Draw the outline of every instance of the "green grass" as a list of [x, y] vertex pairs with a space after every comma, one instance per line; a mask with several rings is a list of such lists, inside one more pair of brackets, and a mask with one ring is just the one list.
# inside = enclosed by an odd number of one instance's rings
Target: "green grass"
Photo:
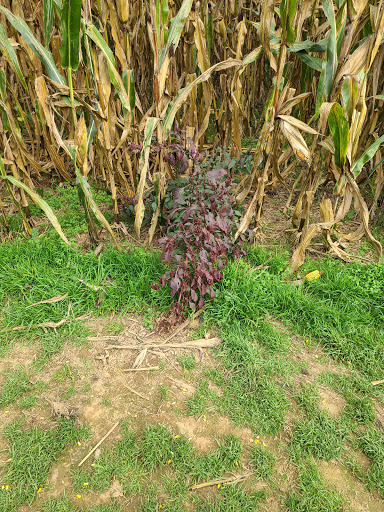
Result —
[[[101, 492], [107, 490], [115, 479], [122, 485], [124, 496], [147, 496], [140, 510], [155, 510], [160, 504], [164, 504], [164, 510], [185, 510], [185, 503], [190, 499], [194, 500], [193, 494], [188, 494], [191, 485], [211, 480], [241, 470], [241, 462], [243, 450], [239, 439], [233, 435], [224, 436], [218, 443], [218, 447], [206, 454], [199, 454], [186, 437], [175, 433], [161, 425], [148, 425], [143, 432], [130, 432], [128, 424], [123, 424], [121, 431], [123, 438], [111, 448], [104, 448], [99, 458], [87, 468], [75, 469], [72, 473], [72, 481], [75, 492], [88, 493]], [[234, 487], [232, 492], [216, 489], [222, 499], [202, 503], [200, 510], [224, 510], [224, 506], [228, 505], [228, 510], [237, 510], [231, 507], [243, 505], [248, 507], [261, 499], [260, 493], [246, 493], [239, 487]], [[153, 482], [161, 482], [161, 484], [153, 486]], [[255, 510], [249, 508], [243, 510]]]
[[255, 444], [250, 450], [250, 464], [253, 469], [255, 478], [258, 480], [261, 479], [269, 481], [274, 473], [275, 469], [276, 460], [275, 456], [262, 446]]
[[218, 500], [208, 499], [196, 499], [198, 506], [197, 510], [200, 512], [255, 512], [258, 510], [258, 506], [265, 498], [265, 493], [262, 491], [247, 492], [240, 486], [232, 485], [234, 486], [229, 486], [221, 487], [219, 491], [220, 499]]
[[[384, 265], [345, 265], [332, 261], [307, 263], [302, 273], [318, 268], [324, 272], [319, 280], [296, 287], [286, 281], [287, 253], [275, 254], [262, 271], [253, 269], [267, 260], [267, 253], [257, 248], [251, 250], [246, 261], [230, 262], [224, 273], [223, 282], [217, 286], [217, 297], [204, 312], [204, 328], [216, 327], [223, 341], [215, 352], [217, 364], [200, 374], [195, 395], [186, 402], [184, 412], [195, 416], [228, 415], [237, 426], [250, 428], [259, 435], [281, 433], [293, 399], [298, 405], [299, 417], [295, 420], [289, 452], [292, 462], [300, 465], [298, 489], [290, 493], [287, 503], [288, 510], [323, 512], [342, 510], [341, 497], [326, 486], [309, 460], [313, 457], [328, 460], [343, 457], [346, 439], [369, 456], [372, 463], [368, 471], [355, 467], [354, 472], [372, 490], [384, 493], [382, 433], [374, 426], [375, 415], [373, 398], [382, 400], [384, 395], [379, 386], [373, 387], [369, 381], [381, 378], [384, 359], [382, 344], [384, 331], [382, 291], [384, 287]], [[29, 382], [31, 375], [40, 371], [53, 355], [61, 351], [66, 342], [81, 343], [88, 333], [88, 329], [74, 319], [80, 315], [132, 311], [144, 313], [146, 327], [151, 330], [156, 314], [169, 308], [170, 294], [168, 289], [153, 290], [151, 286], [165, 269], [158, 253], [137, 249], [121, 253], [109, 248], [99, 256], [69, 249], [51, 232], [48, 237], [0, 245], [0, 301], [4, 305], [0, 322], [0, 347], [4, 351], [20, 333], [8, 329], [20, 325], [29, 326], [21, 334], [36, 346], [37, 358], [30, 369], [19, 369], [6, 375], [0, 391], [0, 406], [4, 408], [17, 403], [21, 409], [34, 407], [38, 391]], [[73, 487], [81, 494], [106, 491], [115, 478], [122, 484], [124, 496], [146, 496], [141, 505], [141, 511], [154, 511], [161, 503], [166, 511], [184, 511], [189, 486], [240, 470], [244, 450], [236, 436], [219, 439], [218, 447], [207, 454], [198, 454], [189, 440], [160, 425], [150, 425], [142, 432], [131, 432], [126, 425], [122, 430], [122, 439], [111, 448], [105, 447], [95, 465], [73, 471]], [[8, 512], [12, 499], [17, 503], [30, 502], [44, 481], [53, 461], [64, 448], [61, 438], [74, 442], [70, 435], [56, 438], [60, 426], [52, 431], [9, 427], [11, 447], [16, 446], [23, 462], [14, 455], [4, 475], [10, 487], [0, 497], [0, 508]], [[322, 345], [335, 360], [346, 364], [351, 374], [326, 374], [317, 379], [345, 397], [346, 405], [340, 418], [335, 419], [319, 409], [320, 399], [316, 385], [298, 387], [295, 383], [303, 364], [294, 359], [298, 339], [292, 344], [287, 330], [281, 329], [281, 323], [295, 333]], [[247, 493], [240, 485], [215, 489], [211, 500], [194, 493], [192, 501], [198, 511], [255, 510], [262, 497], [260, 493]], [[266, 480], [269, 486], [275, 485], [275, 458], [262, 447], [256, 446], [249, 451], [249, 459], [255, 478]], [[63, 400], [76, 392], [75, 373], [65, 364], [54, 376], [55, 384], [60, 386]], [[46, 503], [47, 512], [72, 512], [74, 505], [64, 499]], [[54, 331], [33, 327], [38, 323], [66, 319], [70, 302], [69, 322]], [[192, 355], [178, 357], [184, 371], [198, 370], [199, 366]], [[26, 309], [29, 304], [69, 292], [67, 299], [53, 304], [42, 304]], [[43, 454], [44, 466], [34, 466], [27, 456], [27, 449], [43, 464], [36, 453]], [[109, 332], [119, 333], [123, 326], [118, 322], [110, 326]], [[166, 386], [160, 385], [159, 394], [164, 401], [167, 396]], [[97, 291], [81, 283], [78, 279], [103, 288]], [[33, 488], [27, 486], [26, 473], [33, 476]], [[316, 503], [325, 492], [328, 496], [324, 504]], [[210, 383], [220, 387], [220, 393], [213, 390]], [[277, 327], [270, 318], [279, 320]]]
[[[8, 329], [17, 326], [27, 326], [28, 330], [21, 331], [30, 338], [38, 337], [43, 341], [36, 364], [42, 364], [60, 350], [66, 340], [75, 340], [86, 336], [87, 332], [80, 322], [74, 321], [76, 317], [95, 312], [142, 310], [149, 301], [161, 309], [169, 305], [169, 292], [162, 289], [160, 294], [151, 289], [151, 284], [157, 280], [163, 269], [159, 254], [142, 250], [129, 251], [121, 254], [111, 248], [98, 257], [91, 253], [84, 254], [71, 250], [53, 235], [40, 240], [19, 241], [12, 244], [4, 244], [0, 246], [0, 302], [7, 305], [3, 308], [2, 328], [0, 346], [6, 346], [13, 339], [19, 336], [19, 332], [13, 332]], [[69, 323], [58, 328], [56, 333], [49, 327], [47, 334], [33, 325], [45, 322], [58, 322], [67, 317]], [[43, 304], [26, 309], [29, 304], [68, 293], [68, 298], [52, 304]], [[97, 286], [103, 286], [103, 293], [93, 290], [81, 283], [78, 279]], [[71, 307], [68, 315], [69, 303]]]
[[318, 470], [314, 464], [310, 463], [306, 465], [302, 465], [299, 471], [299, 479], [297, 489], [290, 492], [285, 504], [289, 511], [296, 512], [346, 512], [350, 510], [338, 491], [330, 489], [323, 481]]
[[[67, 498], [63, 497], [58, 499], [51, 499], [42, 505], [41, 512], [79, 512], [79, 508], [74, 506]], [[113, 502], [110, 504], [106, 504], [93, 507], [81, 508], [81, 512], [122, 512], [122, 509], [117, 503]]]
[[[266, 433], [273, 434], [279, 431], [284, 425], [285, 415], [290, 403], [287, 392], [283, 387], [294, 373], [296, 367], [294, 362], [284, 357], [287, 347], [287, 340], [271, 326], [265, 327], [265, 321], [261, 319], [257, 322], [240, 321], [234, 318], [228, 325], [222, 327], [221, 333], [223, 340], [218, 350], [217, 355], [225, 373], [215, 370], [207, 373], [209, 379], [222, 388], [222, 396], [218, 396], [208, 388], [208, 381], [202, 381], [194, 396], [188, 401], [187, 408], [188, 414], [197, 416], [207, 412], [211, 407], [223, 414], [228, 414], [234, 422], [240, 426], [247, 426], [261, 434]], [[281, 353], [274, 353], [276, 345], [282, 347]]]
[[371, 465], [367, 472], [361, 470], [360, 476], [370, 491], [377, 490], [381, 497], [384, 499], [384, 438], [383, 431], [373, 426], [370, 426], [357, 437], [356, 444], [361, 451], [366, 454], [371, 461]]
[[0, 394], [0, 409], [3, 409], [8, 406], [14, 403], [18, 399], [26, 392], [31, 389], [32, 389], [32, 385], [30, 383], [30, 376], [23, 367], [7, 373], [6, 379], [4, 383], [2, 384]]
[[284, 273], [288, 263], [285, 254], [277, 255], [268, 262], [269, 269], [252, 272], [252, 266], [261, 264], [267, 260], [267, 253], [256, 248], [250, 251], [247, 262], [243, 260], [229, 265], [224, 271], [224, 278], [218, 289], [218, 297], [209, 308], [208, 315], [212, 322], [218, 324], [225, 330], [234, 319], [242, 323], [251, 321], [256, 322], [262, 317], [267, 314], [279, 319], [300, 335], [308, 335], [322, 343], [331, 356], [350, 364], [372, 380], [380, 378], [384, 364], [384, 354], [381, 341], [384, 337], [384, 303], [382, 299], [382, 291], [384, 287], [384, 265], [378, 264], [364, 265], [360, 263], [352, 263], [346, 266], [331, 260], [307, 264], [301, 274], [318, 267], [323, 273], [321, 278], [297, 287], [285, 281], [287, 277]]
[[344, 441], [348, 431], [344, 423], [337, 419], [332, 418], [325, 412], [320, 412], [317, 416], [309, 419], [297, 420], [295, 424], [292, 439], [290, 445], [291, 453], [295, 460], [298, 460], [309, 455], [322, 459], [329, 460], [337, 458], [343, 453], [344, 447]]
[[89, 429], [77, 426], [72, 420], [59, 419], [55, 428], [46, 431], [39, 427], [24, 429], [21, 420], [15, 421], [6, 427], [4, 434], [10, 443], [9, 452], [9, 460], [1, 477], [0, 486], [8, 486], [7, 492], [0, 492], [0, 509], [4, 512], [14, 512], [16, 505], [20, 505], [26, 502], [31, 503], [38, 495], [38, 489], [43, 487], [53, 463], [66, 446], [74, 444], [81, 439], [87, 438], [90, 434]]

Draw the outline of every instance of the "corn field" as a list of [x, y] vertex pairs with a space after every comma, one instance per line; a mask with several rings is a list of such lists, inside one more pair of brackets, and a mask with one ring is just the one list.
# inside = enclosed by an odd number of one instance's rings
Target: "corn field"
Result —
[[[293, 226], [297, 231], [291, 270], [298, 270], [313, 239], [321, 234], [327, 248], [348, 261], [345, 244], [366, 237], [381, 258], [382, 248], [369, 229], [383, 192], [384, 179], [381, 147], [384, 142], [384, 0], [218, 0], [214, 2], [185, 0], [0, 0], [0, 148], [0, 202], [2, 232], [8, 228], [5, 203], [15, 202], [27, 233], [32, 234], [29, 207], [31, 201], [42, 208], [64, 241], [68, 242], [52, 209], [36, 192], [37, 185], [60, 181], [76, 182], [92, 240], [98, 241], [97, 219], [108, 232], [115, 246], [120, 249], [116, 235], [119, 224], [118, 198], [121, 194], [136, 199], [134, 231], [140, 237], [147, 190], [154, 187], [159, 200], [150, 225], [147, 242], [152, 243], [167, 185], [174, 176], [172, 166], [164, 157], [164, 148], [171, 140], [175, 122], [200, 149], [221, 146], [237, 156], [242, 150], [242, 139], [255, 138], [251, 173], [235, 177], [237, 203], [242, 204], [245, 212], [237, 230], [236, 238], [251, 228], [257, 233], [263, 222], [263, 203], [268, 192], [277, 187], [288, 190]], [[111, 191], [116, 224], [109, 225], [92, 197], [92, 186], [96, 183]], [[359, 216], [359, 224], [353, 233], [339, 227], [352, 207]], [[325, 180], [335, 183], [332, 194], [324, 194], [320, 188]], [[320, 197], [320, 217], [314, 215], [315, 200]], [[128, 151], [132, 144], [142, 151]], [[154, 155], [154, 140], [160, 149]]]

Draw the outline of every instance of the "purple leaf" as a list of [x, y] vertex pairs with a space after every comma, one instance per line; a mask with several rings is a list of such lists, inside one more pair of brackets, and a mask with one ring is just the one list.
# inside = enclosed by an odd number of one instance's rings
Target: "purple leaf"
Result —
[[226, 175], [227, 175], [227, 173], [224, 169], [220, 168], [218, 169], [214, 169], [210, 171], [207, 172], [207, 176], [210, 182], [213, 183], [214, 183], [221, 178]]
[[179, 289], [181, 284], [180, 279], [176, 276], [171, 280], [170, 285], [171, 289], [176, 293]]

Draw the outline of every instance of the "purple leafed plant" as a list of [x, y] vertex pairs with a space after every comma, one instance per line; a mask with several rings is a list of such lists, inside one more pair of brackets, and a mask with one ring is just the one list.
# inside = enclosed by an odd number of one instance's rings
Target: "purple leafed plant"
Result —
[[167, 218], [168, 226], [167, 235], [158, 242], [163, 250], [163, 256], [170, 268], [162, 277], [159, 284], [154, 284], [153, 288], [157, 289], [169, 283], [173, 296], [172, 310], [176, 321], [181, 320], [189, 307], [193, 310], [202, 308], [206, 300], [215, 298], [214, 284], [223, 280], [222, 269], [227, 265], [229, 257], [238, 258], [245, 254], [244, 248], [234, 243], [233, 238], [236, 222], [235, 199], [232, 193], [231, 179], [226, 170], [219, 168], [210, 169], [206, 161], [202, 166], [195, 164], [181, 187], [177, 188], [174, 192], [172, 205]]

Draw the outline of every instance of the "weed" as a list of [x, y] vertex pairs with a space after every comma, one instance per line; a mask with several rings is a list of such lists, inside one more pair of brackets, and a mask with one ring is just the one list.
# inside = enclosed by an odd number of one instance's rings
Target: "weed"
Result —
[[[236, 246], [231, 238], [235, 227], [235, 200], [231, 188], [231, 179], [223, 168], [210, 168], [207, 162], [203, 167], [195, 165], [182, 186], [176, 189], [168, 218], [168, 235], [158, 242], [163, 249], [163, 257], [170, 267], [160, 280], [163, 288], [168, 282], [172, 291], [172, 309], [176, 320], [185, 315], [187, 307], [193, 310], [201, 309], [208, 298], [213, 299], [216, 295], [213, 284], [221, 281], [223, 268], [227, 265], [229, 255], [238, 258], [244, 254], [244, 250]], [[153, 288], [158, 289], [158, 284]]]
[[113, 406], [112, 405], [112, 403], [109, 397], [103, 397], [102, 402], [103, 405], [109, 407]]
[[194, 355], [190, 354], [186, 356], [180, 356], [179, 355], [178, 360], [180, 364], [183, 368], [184, 370], [188, 370], [190, 371], [197, 368], [196, 361]]
[[161, 400], [165, 401], [169, 399], [169, 391], [170, 387], [166, 385], [159, 385], [158, 387], [160, 395], [160, 400]]

